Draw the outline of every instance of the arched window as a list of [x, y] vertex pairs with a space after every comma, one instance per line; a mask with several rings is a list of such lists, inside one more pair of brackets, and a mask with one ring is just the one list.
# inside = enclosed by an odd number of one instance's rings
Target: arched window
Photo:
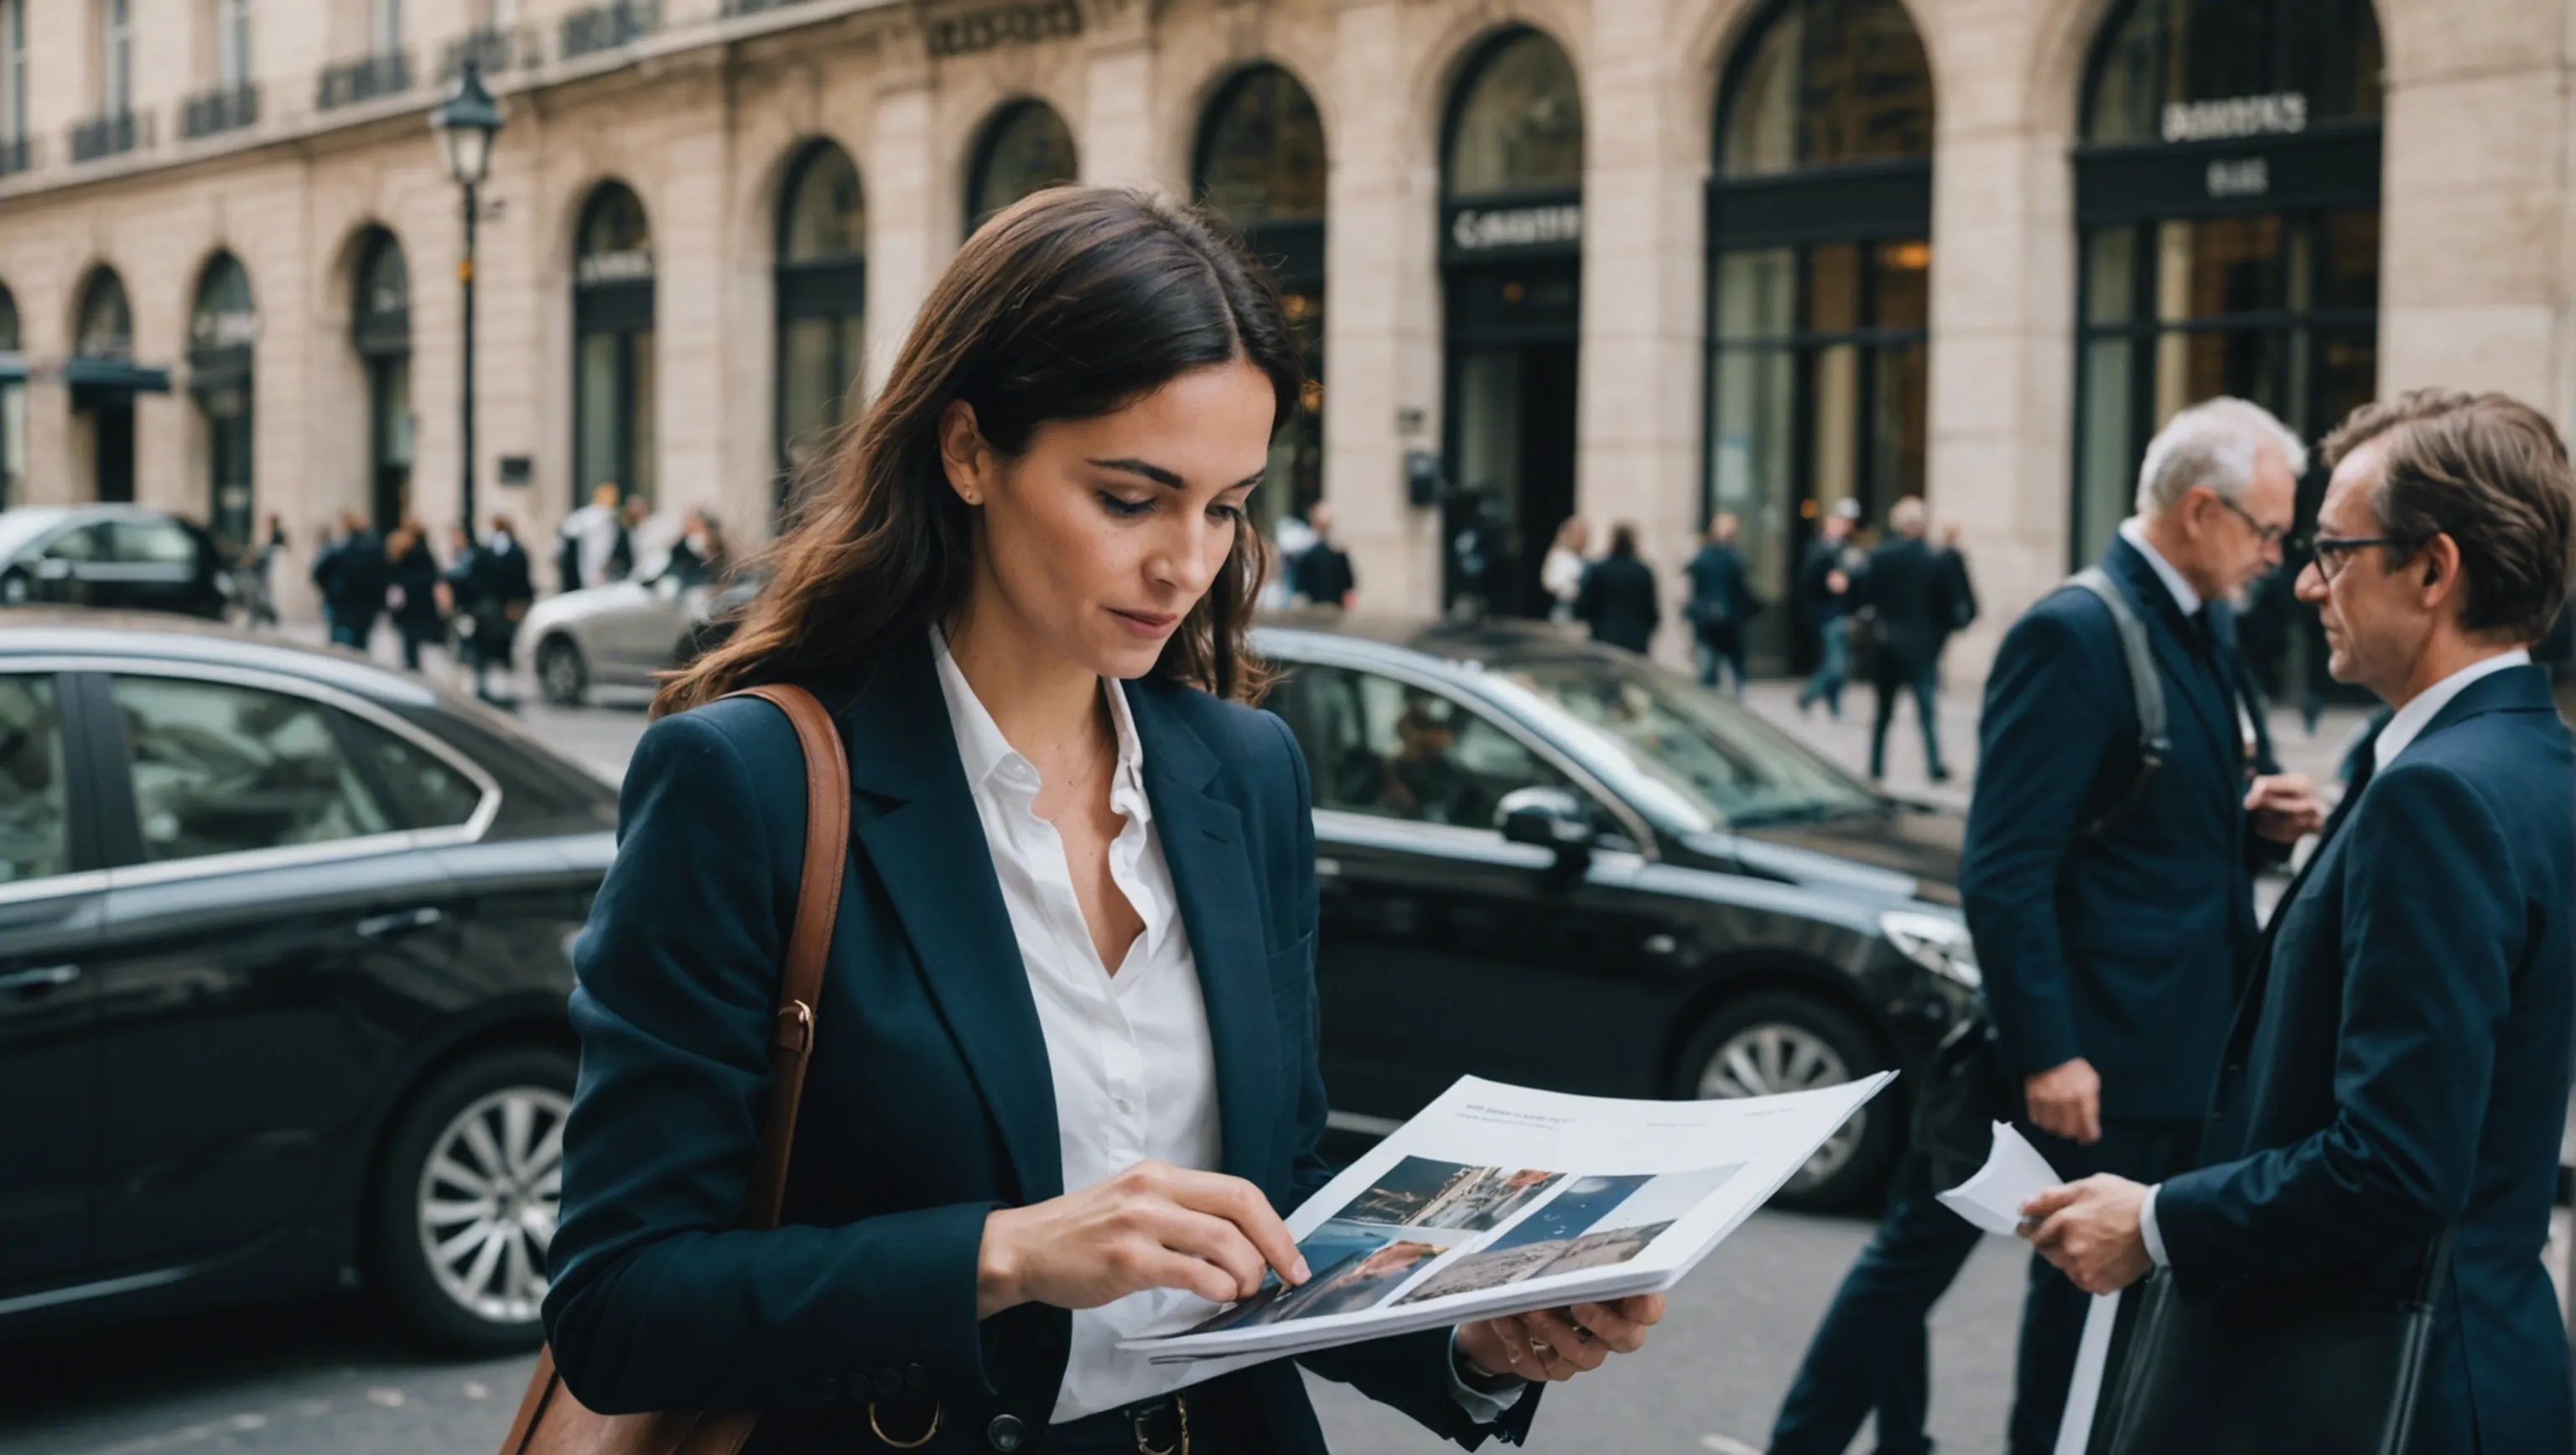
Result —
[[189, 387], [205, 420], [207, 444], [207, 521], [214, 534], [235, 553], [251, 540], [253, 508], [252, 435], [253, 349], [258, 327], [249, 280], [239, 261], [229, 252], [218, 252], [202, 270], [191, 312]]
[[359, 243], [352, 312], [352, 344], [367, 374], [369, 421], [368, 440], [370, 517], [379, 534], [393, 530], [408, 511], [414, 428], [409, 386], [410, 361], [408, 271], [400, 244], [389, 231], [375, 227]]
[[25, 424], [24, 401], [25, 367], [21, 351], [20, 324], [14, 297], [4, 285], [0, 285], [0, 509], [5, 509], [18, 500], [24, 478]]
[[131, 502], [135, 497], [135, 463], [133, 327], [127, 296], [117, 272], [103, 265], [92, 270], [82, 290], [74, 334], [74, 358], [66, 371], [74, 409], [89, 416], [94, 498], [103, 502]]
[[648, 219], [636, 194], [621, 182], [599, 183], [586, 203], [577, 233], [574, 294], [576, 349], [573, 506], [586, 502], [600, 484], [614, 485], [622, 496], [652, 497], [655, 491], [655, 314], [654, 263]]
[[829, 142], [814, 142], [790, 166], [781, 196], [776, 270], [779, 506], [786, 505], [786, 492], [802, 480], [829, 432], [843, 420], [857, 391], [864, 356], [866, 208], [858, 172], [846, 152]]
[[1321, 120], [1310, 93], [1288, 71], [1264, 63], [1237, 73], [1217, 92], [1201, 122], [1193, 166], [1196, 200], [1223, 216], [1242, 233], [1252, 253], [1270, 266], [1281, 289], [1284, 310], [1303, 340], [1309, 381], [1296, 417], [1275, 436], [1266, 484], [1253, 496], [1255, 525], [1268, 534], [1286, 513], [1304, 514], [1322, 492], [1323, 320], [1327, 162]]
[[[1797, 567], [1825, 514], [1848, 508], [1879, 521], [1898, 498], [1924, 492], [1928, 446], [1928, 326], [1933, 102], [1927, 56], [1900, 0], [1786, 0], [1761, 15], [1735, 50], [1721, 84], [1708, 208], [1709, 288], [1706, 514], [1731, 514], [1757, 596], [1792, 603]], [[1756, 618], [1744, 645], [1763, 671], [1803, 667], [1810, 636], [1786, 609]]]
[[1071, 132], [1054, 108], [1034, 99], [1010, 103], [988, 120], [975, 151], [969, 179], [966, 213], [970, 232], [994, 213], [1046, 186], [1078, 180], [1078, 155]]
[[1583, 142], [1582, 102], [1574, 66], [1557, 42], [1534, 30], [1514, 27], [1489, 38], [1470, 56], [1455, 87], [1444, 137], [1442, 240], [1446, 365], [1444, 541], [1477, 541], [1472, 551], [1452, 550], [1444, 562], [1445, 596], [1473, 595], [1497, 613], [1542, 616], [1546, 603], [1538, 578], [1546, 543], [1574, 508]]
[[83, 291], [75, 333], [74, 355], [87, 360], [130, 362], [133, 356], [132, 319], [126, 293], [116, 270], [103, 266], [93, 269]]
[[[2079, 563], [2100, 553], [2131, 508], [2138, 462], [2153, 432], [2184, 406], [2222, 393], [2256, 400], [2312, 439], [2376, 393], [2383, 46], [2369, 0], [2132, 0], [2107, 17], [2092, 54], [2084, 103], [2085, 136], [2074, 157], [2080, 247], [2076, 448], [2071, 555]], [[2257, 671], [2283, 691], [2327, 690], [2313, 614], [2293, 611], [2288, 571], [2268, 581], [2242, 626]], [[2302, 486], [2300, 520], [2310, 522], [2325, 482], [2321, 467]]]

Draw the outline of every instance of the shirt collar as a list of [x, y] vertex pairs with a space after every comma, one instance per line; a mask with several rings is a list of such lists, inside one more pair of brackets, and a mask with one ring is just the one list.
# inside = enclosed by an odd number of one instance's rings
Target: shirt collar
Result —
[[2140, 520], [2133, 516], [2122, 521], [2117, 533], [2142, 555], [2165, 586], [2187, 620], [2197, 614], [2203, 603], [2199, 594], [2183, 576], [2151, 543]]
[[2374, 771], [2384, 769], [2416, 739], [2438, 713], [2468, 687], [2486, 677], [2514, 667], [2530, 665], [2532, 659], [2527, 649], [2517, 648], [2464, 667], [2430, 687], [2396, 711], [2381, 730], [2374, 744]]
[[[998, 778], [1034, 798], [1039, 786], [1035, 765], [1010, 745], [950, 653], [944, 632], [934, 625], [931, 636], [938, 677], [969, 785], [980, 787]], [[1120, 681], [1103, 678], [1118, 743], [1111, 802], [1117, 810], [1141, 823], [1150, 818], [1150, 807], [1142, 786], [1142, 747]]]

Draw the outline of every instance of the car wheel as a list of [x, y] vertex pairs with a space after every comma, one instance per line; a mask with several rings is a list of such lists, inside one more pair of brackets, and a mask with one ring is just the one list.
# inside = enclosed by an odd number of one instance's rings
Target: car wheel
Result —
[[541, 1341], [540, 1305], [547, 1288], [546, 1253], [555, 1229], [561, 1196], [562, 1135], [576, 1069], [569, 1055], [529, 1047], [491, 1054], [461, 1065], [427, 1085], [415, 1098], [388, 1145], [373, 1196], [369, 1242], [374, 1286], [405, 1325], [437, 1345], [463, 1354], [492, 1355], [534, 1348]]
[[32, 585], [24, 571], [13, 570], [0, 575], [0, 606], [19, 606], [27, 604], [32, 599]]
[[[1847, 1012], [1816, 998], [1794, 992], [1771, 991], [1747, 995], [1722, 1007], [1684, 1048], [1677, 1095], [1702, 1099], [1759, 1096], [1814, 1089], [1846, 1082], [1883, 1068], [1884, 1060], [1871, 1037]], [[1783, 1187], [1776, 1199], [1782, 1207], [1812, 1211], [1842, 1210], [1858, 1205], [1881, 1188], [1897, 1149], [1899, 1119], [1892, 1102], [1883, 1096], [1856, 1112]]]
[[539, 686], [547, 702], [558, 706], [577, 706], [582, 702], [587, 684], [587, 670], [580, 651], [569, 639], [558, 636], [548, 638], [537, 653], [536, 668]]

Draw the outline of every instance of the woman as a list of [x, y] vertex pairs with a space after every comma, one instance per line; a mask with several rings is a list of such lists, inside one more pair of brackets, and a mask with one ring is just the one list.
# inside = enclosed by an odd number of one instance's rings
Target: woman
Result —
[[[1280, 1362], [1207, 1379], [1116, 1351], [1180, 1290], [1221, 1301], [1307, 1276], [1279, 1214], [1327, 1181], [1312, 977], [1316, 895], [1305, 767], [1279, 720], [1235, 704], [1263, 683], [1244, 638], [1262, 557], [1242, 512], [1301, 383], [1294, 342], [1269, 283], [1198, 221], [1127, 191], [1057, 188], [1005, 210], [970, 239], [926, 301], [885, 387], [777, 559], [774, 578], [733, 637], [666, 684], [624, 783], [620, 850], [577, 948], [572, 1018], [583, 1049], [545, 1319], [566, 1384], [589, 1407], [765, 1410], [752, 1450], [1014, 1450], [1044, 1434], [1049, 1450], [1178, 1450], [1319, 1455], [1324, 1446], [1296, 1370]], [[791, 728], [771, 706], [722, 694], [773, 680], [813, 688], [843, 725], [854, 779], [854, 827], [781, 1229], [737, 1231], [767, 1081], [774, 991], [801, 861], [805, 775]], [[1331, 1352], [1306, 1361], [1464, 1443], [1526, 1427], [1536, 1402], [1525, 1381], [1563, 1378], [1640, 1344], [1660, 1299], [1577, 1308], [1583, 1329], [1542, 1314]]]
[[422, 646], [441, 640], [445, 631], [444, 617], [436, 596], [441, 572], [427, 542], [425, 532], [417, 520], [406, 516], [398, 528], [386, 539], [385, 552], [390, 574], [387, 602], [400, 638], [405, 670], [420, 671]]
[[1542, 586], [1552, 601], [1550, 618], [1558, 622], [1574, 621], [1574, 609], [1588, 564], [1586, 557], [1589, 539], [1588, 525], [1581, 516], [1568, 517], [1561, 525], [1542, 563]]

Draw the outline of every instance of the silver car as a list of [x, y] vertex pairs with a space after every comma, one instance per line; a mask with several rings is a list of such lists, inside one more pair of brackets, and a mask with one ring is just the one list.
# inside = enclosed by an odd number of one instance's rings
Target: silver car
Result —
[[715, 617], [748, 598], [755, 584], [742, 576], [722, 584], [683, 585], [656, 560], [630, 579], [560, 594], [535, 604], [519, 632], [540, 693], [550, 704], [577, 705], [596, 686], [652, 687], [658, 674], [684, 664], [704, 648], [706, 628]]

